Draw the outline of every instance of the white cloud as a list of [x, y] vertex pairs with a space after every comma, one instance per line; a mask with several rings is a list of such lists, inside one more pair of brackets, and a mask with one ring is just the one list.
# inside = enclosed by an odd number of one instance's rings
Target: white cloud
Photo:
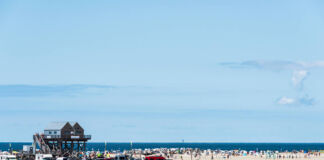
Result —
[[221, 65], [226, 66], [232, 68], [243, 68], [260, 69], [274, 71], [278, 71], [287, 70], [292, 72], [292, 80], [293, 86], [299, 88], [297, 89], [302, 89], [303, 85], [303, 81], [306, 79], [309, 74], [310, 70], [316, 68], [324, 68], [324, 61], [305, 62], [291, 61], [275, 61], [255, 60], [250, 60], [252, 61], [235, 62], [225, 63], [221, 63]]
[[302, 83], [308, 75], [309, 72], [305, 70], [297, 70], [299, 71], [294, 71], [293, 74], [292, 78], [292, 82], [295, 87], [300, 87], [300, 88], [302, 87]]
[[323, 67], [324, 69], [324, 61], [317, 61], [313, 62], [307, 62], [309, 63], [305, 62], [298, 62], [303, 66], [305, 67], [303, 68], [322, 68]]
[[116, 88], [116, 86], [101, 85], [83, 84], [72, 84], [70, 85], [0, 85], [0, 98], [3, 97], [29, 97], [50, 96], [69, 96], [78, 95], [81, 93], [92, 93], [96, 92], [100, 93], [104, 90], [105, 92], [107, 89]]
[[[292, 72], [292, 76], [291, 80], [294, 87], [298, 89], [299, 94], [306, 94], [302, 92], [303, 90], [303, 83], [310, 73], [311, 68], [312, 69], [319, 68], [323, 68], [324, 70], [324, 61], [303, 62], [301, 61], [275, 61], [255, 60], [251, 60], [249, 61], [235, 62], [231, 62], [221, 63], [221, 65], [231, 68], [246, 69], [256, 69], [274, 71], [284, 71], [282, 70], [290, 71]], [[314, 99], [309, 97], [307, 94], [301, 97], [297, 98], [295, 98], [281, 97], [277, 102], [278, 104], [283, 105], [308, 105], [306, 106], [314, 105]]]
[[283, 105], [287, 105], [295, 103], [295, 99], [291, 98], [283, 97], [278, 100], [278, 104]]
[[291, 98], [285, 97], [285, 96], [280, 98], [277, 102], [279, 105], [287, 105], [304, 106], [310, 106], [314, 105], [314, 99], [309, 97], [308, 95], [304, 95], [304, 96], [297, 98]]
[[284, 70], [288, 70], [292, 71], [297, 70], [307, 70], [315, 68], [324, 68], [324, 61], [305, 62], [301, 61], [274, 61], [256, 60], [252, 60], [248, 61], [236, 62], [231, 62], [221, 63], [221, 65], [226, 66], [232, 68], [250, 68], [263, 69], [277, 71]]

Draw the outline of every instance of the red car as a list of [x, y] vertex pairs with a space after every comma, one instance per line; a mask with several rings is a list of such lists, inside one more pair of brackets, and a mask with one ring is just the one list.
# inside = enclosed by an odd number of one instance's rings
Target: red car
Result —
[[160, 156], [148, 156], [150, 157], [145, 157], [145, 160], [166, 160], [164, 157]]

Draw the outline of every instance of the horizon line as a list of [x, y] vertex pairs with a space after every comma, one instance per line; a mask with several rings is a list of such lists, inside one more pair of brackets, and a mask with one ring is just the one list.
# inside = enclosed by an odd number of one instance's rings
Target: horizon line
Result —
[[[310, 143], [308, 144], [315, 143], [319, 144], [323, 143], [324, 145], [324, 141], [322, 142], [202, 142], [204, 141], [200, 142], [196, 141], [197, 142], [188, 142], [190, 141], [186, 142], [139, 142], [141, 141], [136, 142], [132, 141], [124, 142], [116, 142], [118, 141], [111, 142], [99, 141], [96, 141], [92, 142], [86, 142], [89, 143], [134, 143], [132, 144], [137, 143], [180, 143], [178, 144], [185, 143], [220, 143], [218, 144], [226, 143], [267, 143], [271, 144], [278, 143], [289, 143], [294, 144], [303, 143], [305, 144]], [[12, 142], [8, 142], [0, 141], [0, 143], [33, 143], [32, 141], [28, 142], [24, 141], [26, 142], [17, 142], [19, 141]]]

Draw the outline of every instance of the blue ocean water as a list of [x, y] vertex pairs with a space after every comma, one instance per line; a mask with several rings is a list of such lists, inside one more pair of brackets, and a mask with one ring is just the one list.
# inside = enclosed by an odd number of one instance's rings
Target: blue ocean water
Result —
[[[192, 148], [207, 149], [211, 149], [215, 150], [218, 149], [225, 150], [229, 150], [240, 149], [249, 151], [254, 150], [276, 150], [280, 151], [305, 150], [305, 151], [312, 150], [324, 150], [324, 143], [133, 143], [132, 146], [133, 149], [159, 148]], [[107, 143], [107, 150], [118, 150], [122, 151], [125, 150], [129, 150], [131, 147], [130, 143]], [[96, 150], [104, 151], [105, 147], [105, 143], [87, 143], [87, 150], [93, 150], [98, 151]], [[31, 143], [22, 143], [16, 142], [11, 144], [12, 150], [22, 150], [23, 145], [31, 145]], [[0, 150], [5, 151], [9, 150], [9, 142], [0, 142]]]

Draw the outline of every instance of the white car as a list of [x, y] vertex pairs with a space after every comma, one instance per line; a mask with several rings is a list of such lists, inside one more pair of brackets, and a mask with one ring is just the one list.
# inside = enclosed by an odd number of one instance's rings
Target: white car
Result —
[[0, 155], [0, 160], [17, 160], [16, 156], [12, 155]]
[[50, 154], [36, 154], [35, 159], [36, 160], [53, 160], [53, 156]]

